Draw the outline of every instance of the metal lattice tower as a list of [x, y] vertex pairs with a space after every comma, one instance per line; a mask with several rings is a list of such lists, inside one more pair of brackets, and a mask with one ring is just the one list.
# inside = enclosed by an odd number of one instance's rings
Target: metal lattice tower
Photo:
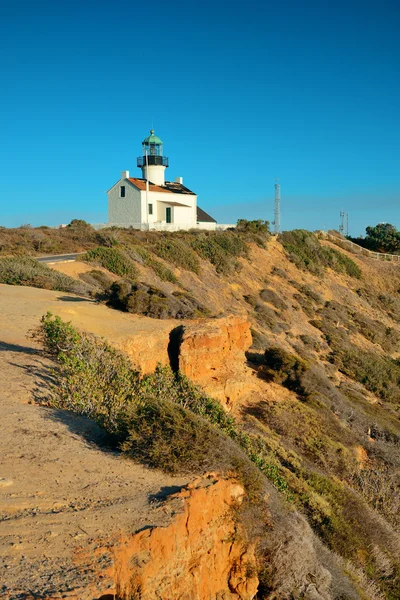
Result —
[[340, 215], [341, 219], [339, 228], [339, 232], [346, 237], [348, 236], [348, 212], [342, 211], [340, 211]]
[[274, 227], [274, 232], [275, 234], [279, 234], [281, 230], [280, 227], [280, 186], [279, 181], [280, 180], [276, 179], [275, 188], [275, 192], [274, 215], [274, 219], [273, 223]]

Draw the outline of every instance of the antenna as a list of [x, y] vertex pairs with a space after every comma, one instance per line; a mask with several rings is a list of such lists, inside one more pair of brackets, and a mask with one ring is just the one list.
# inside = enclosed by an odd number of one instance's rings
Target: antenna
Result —
[[274, 215], [274, 219], [273, 223], [274, 227], [274, 233], [275, 235], [279, 234], [281, 230], [280, 227], [280, 188], [279, 179], [276, 179], [275, 188], [275, 194]]
[[348, 236], [348, 212], [342, 211], [340, 211], [340, 217], [341, 219], [339, 227], [339, 232], [346, 237]]

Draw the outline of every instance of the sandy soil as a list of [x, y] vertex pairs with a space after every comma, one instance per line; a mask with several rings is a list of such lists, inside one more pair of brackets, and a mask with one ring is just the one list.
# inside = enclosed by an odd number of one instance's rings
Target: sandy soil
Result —
[[[1, 421], [0, 452], [0, 598], [25, 598], [39, 592], [43, 595], [77, 589], [77, 598], [87, 598], [80, 590], [92, 582], [100, 595], [107, 587], [107, 581], [101, 578], [112, 557], [106, 547], [114, 542], [122, 532], [133, 532], [145, 526], [168, 523], [173, 506], [151, 502], [152, 497], [174, 490], [187, 483], [185, 479], [169, 477], [158, 471], [152, 471], [123, 458], [106, 447], [102, 431], [87, 420], [64, 412], [38, 406], [34, 401], [46, 396], [52, 366], [32, 340], [26, 338], [27, 331], [36, 325], [41, 314], [48, 309], [64, 314], [73, 311], [76, 304], [60, 299], [63, 294], [41, 290], [0, 286], [0, 399]], [[86, 312], [95, 315], [104, 308], [92, 303], [84, 303]], [[117, 319], [125, 316], [115, 312]]]

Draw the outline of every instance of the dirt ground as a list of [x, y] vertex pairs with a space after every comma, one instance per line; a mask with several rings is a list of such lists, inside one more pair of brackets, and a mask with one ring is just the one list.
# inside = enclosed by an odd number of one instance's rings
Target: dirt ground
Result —
[[[91, 585], [91, 599], [100, 596], [110, 585], [104, 571], [113, 558], [107, 548], [123, 533], [133, 532], [147, 526], [166, 524], [177, 507], [151, 500], [166, 495], [187, 483], [186, 479], [169, 477], [160, 472], [149, 470], [123, 458], [108, 448], [101, 430], [87, 420], [68, 413], [39, 406], [34, 401], [45, 397], [52, 377], [51, 365], [32, 340], [26, 338], [27, 331], [36, 325], [41, 315], [48, 309], [74, 310], [68, 302], [57, 299], [64, 294], [42, 290], [0, 286], [0, 409], [1, 413], [0, 464], [0, 598], [47, 597], [57, 592], [68, 594], [56, 597], [86, 598], [87, 590]], [[93, 312], [104, 308], [91, 303]]]

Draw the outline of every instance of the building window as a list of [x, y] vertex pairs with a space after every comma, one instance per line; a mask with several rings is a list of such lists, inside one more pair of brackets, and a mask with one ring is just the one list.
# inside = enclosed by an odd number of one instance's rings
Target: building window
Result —
[[120, 197], [123, 198], [125, 197], [125, 186], [120, 186]]
[[148, 211], [149, 215], [153, 215], [153, 204], [149, 204], [148, 207]]

